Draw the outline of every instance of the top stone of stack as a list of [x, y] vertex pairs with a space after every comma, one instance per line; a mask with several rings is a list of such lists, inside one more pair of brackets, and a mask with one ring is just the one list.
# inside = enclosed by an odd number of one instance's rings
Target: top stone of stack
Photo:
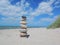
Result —
[[22, 21], [26, 21], [26, 16], [22, 16]]

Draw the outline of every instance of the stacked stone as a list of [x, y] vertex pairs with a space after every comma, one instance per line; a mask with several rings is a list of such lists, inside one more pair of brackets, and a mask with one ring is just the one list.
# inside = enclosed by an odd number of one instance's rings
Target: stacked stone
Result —
[[21, 31], [20, 36], [22, 37], [26, 37], [27, 35], [27, 30], [26, 21], [26, 17], [24, 16], [22, 16], [21, 23], [21, 28], [20, 33]]

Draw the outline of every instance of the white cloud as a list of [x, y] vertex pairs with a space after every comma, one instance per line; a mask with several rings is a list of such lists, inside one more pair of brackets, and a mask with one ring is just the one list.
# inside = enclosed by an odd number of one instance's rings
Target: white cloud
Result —
[[20, 6], [16, 6], [17, 4], [13, 6], [13, 5], [10, 4], [9, 0], [0, 0], [0, 14], [7, 16], [14, 16], [12, 17], [16, 16], [15, 17], [27, 14], [29, 12], [27, 11], [26, 11], [23, 9], [29, 6], [29, 3], [24, 4], [26, 5], [22, 4], [26, 1], [24, 0], [21, 1], [21, 5]]
[[8, 17], [6, 18], [2, 18], [1, 20], [3, 21], [0, 21], [0, 26], [4, 25], [2, 26], [6, 25], [4, 26], [8, 25], [6, 26], [12, 26], [10, 25], [15, 26], [13, 25], [18, 26], [20, 25], [20, 18]]
[[37, 16], [41, 14], [50, 14], [48, 15], [52, 14], [53, 9], [51, 5], [49, 3], [45, 2], [41, 2], [38, 7], [35, 11], [31, 13], [31, 15]]
[[36, 22], [35, 20], [34, 24], [32, 21], [31, 24], [32, 24], [40, 26], [47, 26], [54, 22], [57, 18], [57, 16], [52, 17], [54, 18], [46, 17], [48, 18], [44, 18], [38, 19], [40, 20]]
[[60, 0], [56, 1], [54, 5], [56, 6], [53, 8], [60, 8]]
[[[50, 0], [46, 2], [43, 2], [39, 3], [38, 7], [32, 12], [31, 13], [30, 15], [35, 16], [37, 16], [43, 14], [53, 15], [53, 12], [52, 12], [55, 8], [59, 8], [60, 6], [60, 4], [58, 7], [57, 3], [58, 5], [60, 2], [60, 0], [55, 1], [57, 0]], [[53, 3], [55, 6], [53, 8]]]
[[40, 20], [44, 21], [48, 21], [46, 22], [51, 21], [54, 19], [48, 18], [43, 18]]
[[[0, 0], [0, 14], [7, 16], [11, 16], [16, 17], [24, 15], [31, 15], [29, 16], [33, 15], [31, 16], [37, 16], [41, 14], [46, 14], [53, 15], [52, 10], [53, 12], [53, 7], [51, 5], [54, 1], [55, 0], [51, 0], [47, 2], [41, 2], [35, 10], [33, 12], [33, 9], [28, 5], [30, 5], [27, 1], [24, 5], [25, 0], [22, 0], [21, 2], [21, 5], [18, 4], [20, 4], [20, 2], [17, 2], [16, 5], [15, 4], [14, 6], [10, 4], [9, 0]], [[29, 10], [24, 10], [27, 8], [29, 8]], [[19, 5], [20, 6], [16, 6], [17, 5]]]
[[[28, 5], [30, 5], [27, 1], [24, 5], [25, 0], [23, 0], [21, 1], [21, 5], [20, 6], [20, 2], [17, 2], [15, 6], [14, 4], [14, 6], [10, 4], [9, 0], [0, 0], [0, 14], [1, 14], [8, 17], [9, 18], [3, 18], [3, 21], [4, 19], [6, 23], [8, 20], [12, 22], [10, 22], [11, 24], [14, 20], [14, 22], [20, 20], [20, 18], [20, 16], [25, 15], [29, 15], [29, 19], [27, 20], [31, 20], [29, 22], [34, 24], [34, 22], [31, 22], [34, 20], [34, 16], [37, 16], [43, 14], [53, 15], [52, 11], [55, 9], [51, 6], [52, 4], [55, 0], [51, 0], [47, 2], [43, 2], [39, 3], [38, 7], [34, 10]], [[45, 19], [40, 19], [43, 20], [48, 21], [53, 19], [47, 18]], [[15, 19], [17, 18], [13, 18], [15, 17], [19, 17], [19, 18]], [[27, 7], [29, 10], [26, 10]]]
[[[0, 21], [0, 24], [5, 24], [3, 23], [8, 24], [13, 24], [14, 21], [14, 24], [18, 22], [19, 23], [18, 21], [20, 21], [22, 15], [28, 15], [29, 13], [29, 11], [30, 13], [32, 9], [33, 8], [29, 7], [29, 3], [26, 2], [26, 4], [24, 4], [25, 0], [23, 0], [21, 1], [21, 5], [20, 6], [20, 2], [17, 2], [15, 6], [14, 4], [14, 6], [10, 4], [9, 0], [0, 0], [0, 14], [4, 15], [3, 16], [7, 16], [7, 18], [3, 18], [2, 16], [2, 20], [1, 18], [2, 21]], [[29, 8], [30, 9], [26, 11], [25, 8]], [[15, 18], [16, 17], [18, 18]]]
[[48, 3], [52, 5], [56, 0], [49, 0]]
[[57, 0], [55, 3], [55, 5], [60, 3], [60, 0]]
[[52, 6], [54, 3], [54, 7], [52, 8], [60, 8], [60, 4], [59, 6], [60, 2], [60, 0], [50, 0], [49, 2]]
[[52, 18], [41, 18], [40, 21], [52, 22], [54, 22], [57, 18], [59, 16], [55, 16]]

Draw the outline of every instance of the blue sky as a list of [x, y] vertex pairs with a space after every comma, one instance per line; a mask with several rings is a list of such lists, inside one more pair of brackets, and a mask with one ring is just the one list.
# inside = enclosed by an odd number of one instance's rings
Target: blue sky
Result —
[[0, 0], [0, 26], [20, 26], [21, 16], [23, 16], [23, 15], [27, 17], [27, 25], [30, 26], [47, 26], [51, 24], [52, 23], [57, 19], [58, 15], [60, 15], [60, 0]]

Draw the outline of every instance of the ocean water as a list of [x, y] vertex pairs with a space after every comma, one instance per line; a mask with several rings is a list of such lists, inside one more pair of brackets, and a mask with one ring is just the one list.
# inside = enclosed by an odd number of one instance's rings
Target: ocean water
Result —
[[0, 29], [19, 29], [21, 27], [19, 26], [0, 26]]
[[[0, 29], [20, 29], [20, 26], [0, 26]], [[45, 26], [29, 26], [26, 28], [40, 28]]]

